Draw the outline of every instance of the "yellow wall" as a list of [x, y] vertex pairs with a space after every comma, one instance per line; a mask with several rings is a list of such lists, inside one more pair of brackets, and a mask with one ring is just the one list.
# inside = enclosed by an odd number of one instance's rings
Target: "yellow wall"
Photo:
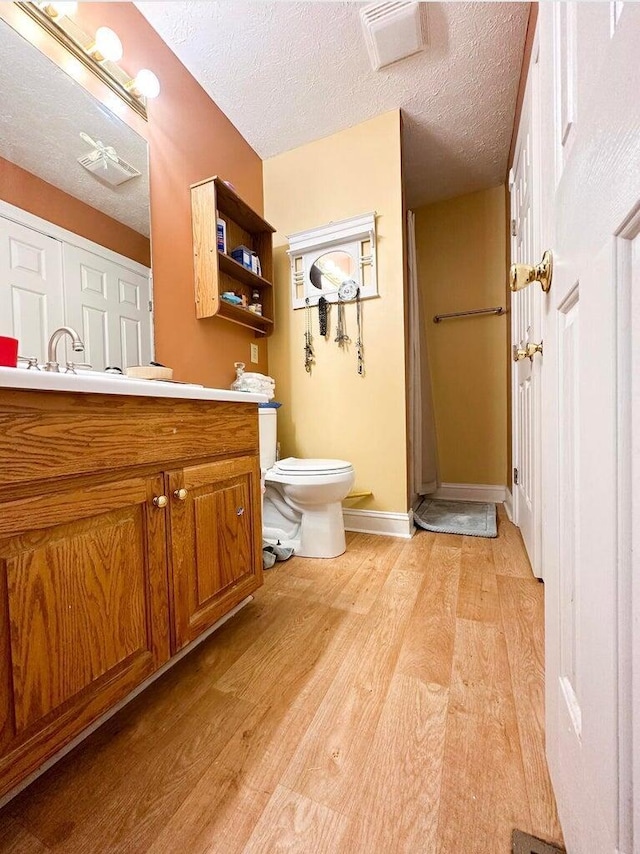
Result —
[[[371, 490], [374, 496], [356, 505], [360, 509], [407, 512], [406, 457], [402, 191], [401, 180], [400, 115], [395, 111], [267, 160], [263, 163], [265, 217], [280, 230], [274, 237], [276, 304], [276, 332], [269, 341], [269, 369], [276, 382], [276, 396], [283, 404], [278, 415], [278, 429], [283, 455], [342, 458], [352, 462], [356, 470], [356, 489]], [[331, 335], [327, 342], [318, 335], [317, 309], [313, 315], [316, 363], [310, 376], [304, 371], [304, 310], [291, 309], [290, 270], [286, 235], [370, 211], [377, 211], [379, 298], [363, 302], [366, 377], [357, 376], [355, 346], [345, 353], [335, 343], [336, 305], [331, 308]], [[348, 334], [356, 340], [355, 305], [346, 305]]]
[[416, 209], [416, 238], [420, 284], [423, 298], [433, 389], [441, 481], [451, 483], [504, 484], [507, 462], [507, 362], [505, 352], [507, 316], [485, 316], [447, 320], [434, 325], [434, 314], [505, 305], [505, 190], [500, 186]]

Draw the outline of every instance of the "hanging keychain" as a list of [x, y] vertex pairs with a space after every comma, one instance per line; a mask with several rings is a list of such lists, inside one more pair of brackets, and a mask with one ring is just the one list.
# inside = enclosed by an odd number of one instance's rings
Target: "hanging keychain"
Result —
[[334, 339], [341, 349], [350, 343], [350, 339], [346, 332], [345, 320], [344, 305], [342, 302], [338, 302], [337, 307], [336, 338]]
[[315, 360], [312, 342], [312, 316], [310, 304], [307, 297], [305, 311], [305, 344], [304, 348], [305, 356], [304, 366], [307, 373], [311, 373], [312, 366]]
[[360, 289], [358, 287], [356, 297], [357, 325], [357, 331], [358, 333], [356, 342], [357, 362], [357, 372], [360, 376], [364, 376], [365, 372], [364, 359], [364, 348], [362, 338], [362, 306], [360, 294]]
[[341, 349], [352, 342], [346, 332], [346, 328], [344, 306], [344, 302], [352, 300], [356, 295], [358, 289], [356, 282], [352, 279], [346, 279], [340, 286], [338, 290], [338, 309], [335, 341]]

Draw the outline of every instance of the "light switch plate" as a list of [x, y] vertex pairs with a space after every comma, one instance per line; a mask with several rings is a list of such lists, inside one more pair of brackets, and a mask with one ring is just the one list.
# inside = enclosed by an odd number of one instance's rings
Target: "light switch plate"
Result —
[[257, 344], [251, 343], [250, 346], [250, 360], [252, 364], [257, 364], [259, 360], [259, 353]]

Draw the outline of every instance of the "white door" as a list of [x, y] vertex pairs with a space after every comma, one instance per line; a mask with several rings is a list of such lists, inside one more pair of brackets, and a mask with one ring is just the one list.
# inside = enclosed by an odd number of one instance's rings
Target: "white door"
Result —
[[544, 297], [543, 407], [543, 559], [546, 592], [547, 746], [550, 769], [568, 851], [572, 854], [629, 854], [640, 849], [640, 826], [633, 827], [632, 804], [639, 791], [633, 789], [632, 756], [640, 755], [630, 736], [637, 725], [631, 704], [633, 635], [632, 574], [631, 534], [632, 472], [637, 473], [639, 437], [632, 421], [632, 393], [637, 394], [637, 341], [632, 340], [632, 329], [638, 329], [640, 261], [640, 4], [602, 3], [541, 3], [539, 9], [540, 78], [542, 111], [542, 240], [554, 253], [555, 268], [550, 293]]
[[19, 342], [19, 354], [26, 357], [37, 357], [40, 362], [46, 362], [48, 339], [51, 331], [64, 324], [61, 242], [0, 216], [0, 334], [17, 338]]
[[79, 332], [85, 344], [84, 360], [95, 369], [102, 370], [109, 366], [125, 367], [149, 363], [152, 357], [150, 310], [150, 287], [148, 270], [144, 273], [133, 264], [121, 263], [67, 243], [63, 247], [65, 295], [68, 323]]
[[[541, 357], [537, 354], [532, 358], [521, 358], [512, 364], [513, 460], [513, 500], [514, 520], [520, 528], [532, 568], [536, 577], [542, 577], [541, 548], [540, 481]], [[538, 56], [537, 43], [534, 48], [523, 104], [510, 182], [511, 198], [511, 258], [514, 263], [530, 263], [541, 256], [539, 229], [539, 159], [540, 133]], [[522, 348], [528, 343], [542, 342], [541, 291], [530, 288], [511, 294], [511, 315], [512, 341]]]

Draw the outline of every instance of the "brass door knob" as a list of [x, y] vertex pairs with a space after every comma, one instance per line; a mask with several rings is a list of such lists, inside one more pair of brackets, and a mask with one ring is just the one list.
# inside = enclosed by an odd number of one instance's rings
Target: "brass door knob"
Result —
[[526, 356], [532, 361], [536, 353], [540, 353], [542, 356], [543, 350], [543, 343], [541, 342], [538, 344], [527, 342], [525, 349], [526, 351]]
[[162, 495], [153, 497], [153, 505], [160, 509], [162, 509], [166, 507], [168, 503], [168, 499], [166, 495]]
[[532, 361], [536, 353], [543, 354], [543, 343], [541, 342], [538, 344], [527, 342], [526, 344], [518, 346], [514, 345], [512, 349], [513, 357], [513, 361], [516, 362], [528, 358]]
[[176, 499], [181, 501], [185, 500], [188, 494], [187, 489], [183, 488], [178, 489], [174, 490], [173, 494]]
[[544, 293], [548, 292], [551, 286], [553, 270], [553, 258], [550, 250], [545, 250], [542, 260], [538, 265], [532, 266], [524, 264], [513, 264], [510, 269], [510, 289], [515, 292], [521, 290], [534, 282], [539, 282]]

